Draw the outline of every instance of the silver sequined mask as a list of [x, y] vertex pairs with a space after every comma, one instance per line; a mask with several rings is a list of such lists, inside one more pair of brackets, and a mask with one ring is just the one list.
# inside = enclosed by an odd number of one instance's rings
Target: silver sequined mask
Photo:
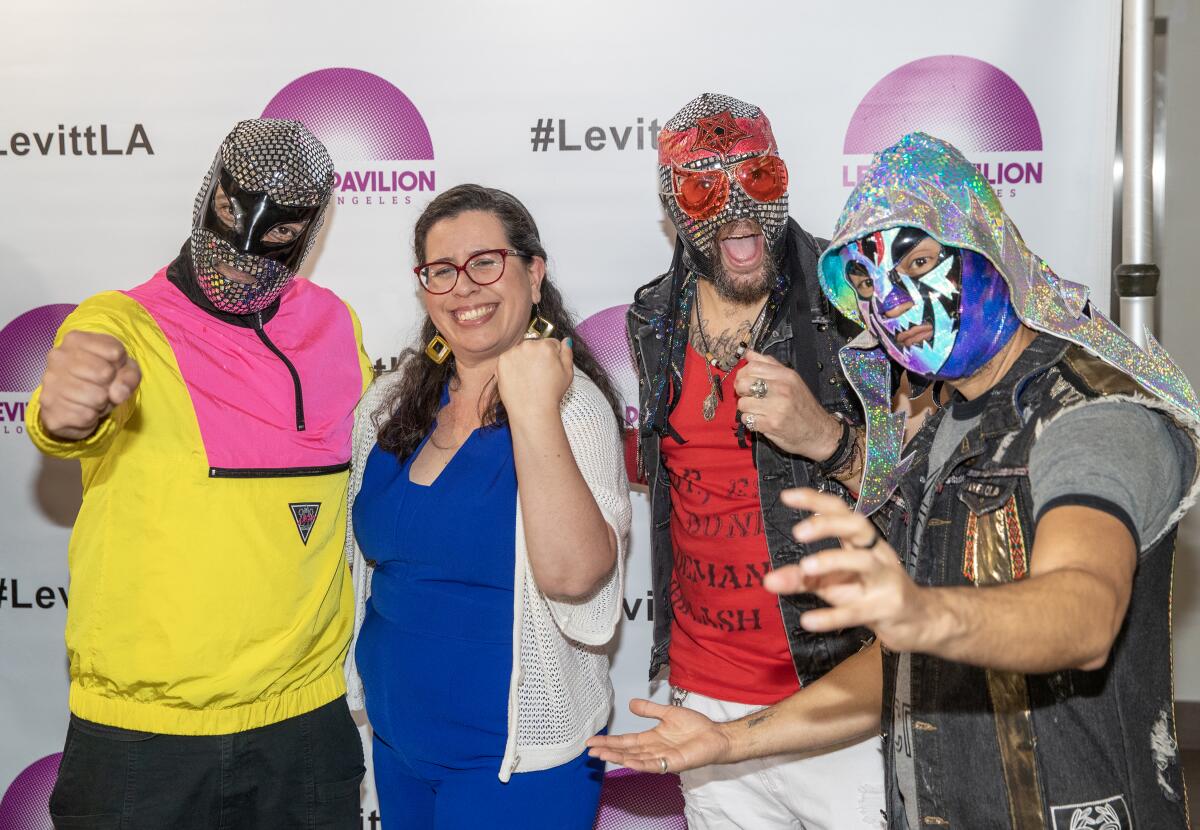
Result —
[[788, 219], [787, 170], [779, 154], [768, 119], [758, 107], [728, 96], [706, 92], [686, 105], [668, 121], [659, 134], [659, 188], [662, 202], [695, 268], [710, 278], [714, 273], [714, 241], [719, 227], [735, 219], [755, 219], [762, 229], [767, 253], [776, 258], [780, 257]]
[[[295, 275], [317, 238], [330, 195], [334, 169], [326, 148], [298, 121], [258, 119], [239, 122], [223, 142], [196, 198], [190, 244], [192, 264], [200, 289], [215, 307], [232, 314], [253, 314], [275, 302]], [[244, 273], [254, 281], [245, 284], [219, 273], [219, 264]]]

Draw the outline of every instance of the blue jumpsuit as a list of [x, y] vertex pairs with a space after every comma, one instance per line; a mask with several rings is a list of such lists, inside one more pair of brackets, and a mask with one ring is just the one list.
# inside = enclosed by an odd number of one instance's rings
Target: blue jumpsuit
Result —
[[403, 463], [377, 446], [370, 453], [353, 510], [354, 533], [365, 556], [377, 563], [356, 654], [374, 734], [373, 763], [382, 820], [390, 830], [453, 830], [476, 827], [567, 830], [592, 828], [603, 775], [603, 764], [584, 755], [551, 770], [514, 774], [507, 784], [497, 780], [507, 736], [507, 706], [511, 673], [517, 485], [510, 430], [505, 425], [474, 430], [430, 487], [410, 482], [409, 469], [425, 442]]

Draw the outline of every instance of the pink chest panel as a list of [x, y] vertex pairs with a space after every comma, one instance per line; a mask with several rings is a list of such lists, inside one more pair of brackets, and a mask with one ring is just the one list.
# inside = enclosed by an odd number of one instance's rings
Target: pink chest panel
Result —
[[[147, 309], [165, 335], [185, 381], [204, 444], [209, 467], [224, 470], [296, 472], [346, 464], [349, 459], [354, 406], [362, 393], [363, 380], [352, 319], [345, 305], [329, 291], [299, 279], [286, 290], [277, 313], [264, 327], [264, 334], [286, 360], [274, 353], [255, 330], [227, 324], [200, 310], [165, 278], [165, 268], [148, 282], [126, 293]], [[298, 428], [298, 412], [303, 409], [303, 429]], [[298, 385], [287, 365], [291, 364], [298, 378]]]

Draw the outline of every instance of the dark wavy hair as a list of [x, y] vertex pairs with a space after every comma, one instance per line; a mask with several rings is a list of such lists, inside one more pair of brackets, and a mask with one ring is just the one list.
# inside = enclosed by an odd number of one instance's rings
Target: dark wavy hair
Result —
[[[418, 342], [404, 351], [394, 372], [401, 373], [400, 381], [377, 412], [392, 414], [378, 431], [378, 442], [383, 449], [403, 460], [413, 453], [430, 429], [440, 407], [442, 391], [456, 375], [454, 356], [439, 365], [425, 356], [424, 347], [438, 332], [429, 316], [425, 315]], [[425, 262], [427, 234], [437, 222], [471, 211], [489, 212], [499, 219], [505, 231], [509, 247], [547, 260], [535, 221], [524, 205], [515, 197], [504, 191], [475, 184], [462, 184], [442, 193], [427, 206], [415, 224], [413, 246], [417, 263]], [[582, 340], [575, 335], [576, 322], [547, 273], [542, 282], [538, 313], [555, 325], [555, 336], [573, 339], [573, 360], [575, 368], [586, 374], [599, 388], [608, 402], [620, 427], [623, 423], [619, 403], [610, 379]], [[504, 424], [508, 417], [493, 383], [490, 395], [482, 406], [484, 426]]]

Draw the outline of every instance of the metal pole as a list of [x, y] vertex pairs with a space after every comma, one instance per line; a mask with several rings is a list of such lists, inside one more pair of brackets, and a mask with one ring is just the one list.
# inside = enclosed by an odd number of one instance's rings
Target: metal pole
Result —
[[1152, 190], [1154, 0], [1123, 0], [1121, 77], [1123, 174], [1122, 215], [1122, 264], [1114, 271], [1120, 303], [1121, 328], [1138, 344], [1145, 347], [1145, 330], [1154, 330], [1155, 308], [1159, 270], [1153, 262], [1153, 233]]

